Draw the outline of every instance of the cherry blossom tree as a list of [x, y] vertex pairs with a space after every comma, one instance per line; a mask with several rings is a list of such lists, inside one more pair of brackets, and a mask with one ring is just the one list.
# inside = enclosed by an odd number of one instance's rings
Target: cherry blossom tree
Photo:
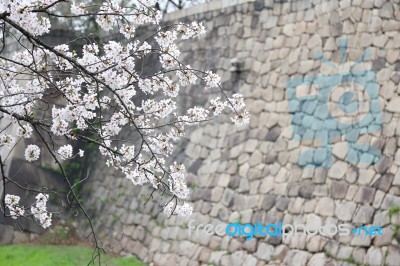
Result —
[[[89, 217], [74, 188], [75, 184], [70, 181], [64, 167], [72, 158], [85, 156], [85, 149], [75, 149], [73, 143], [91, 144], [97, 147], [106, 165], [127, 178], [135, 185], [149, 185], [156, 191], [161, 191], [164, 198], [163, 210], [168, 215], [191, 216], [192, 208], [188, 202], [189, 190], [185, 181], [185, 166], [171, 161], [171, 155], [180, 138], [184, 136], [186, 130], [223, 113], [231, 113], [232, 122], [240, 126], [249, 122], [249, 115], [245, 108], [243, 97], [239, 94], [228, 95], [222, 90], [220, 77], [211, 71], [194, 69], [178, 60], [180, 53], [176, 42], [200, 37], [205, 34], [205, 27], [199, 22], [161, 26], [162, 13], [155, 8], [156, 0], [138, 0], [136, 5], [124, 6], [119, 2], [109, 1], [88, 1], [81, 3], [64, 0], [1, 0], [0, 5], [0, 128], [0, 149], [7, 150], [9, 155], [19, 140], [36, 137], [56, 162], [69, 188], [67, 199], [69, 205], [76, 204], [88, 220], [97, 249], [101, 248], [98, 243]], [[28, 218], [45, 228], [51, 226], [53, 211], [49, 210], [47, 203], [50, 197], [61, 197], [58, 193], [42, 189], [27, 189], [36, 196], [34, 202], [27, 202], [16, 195], [8, 194], [4, 187], [7, 182], [16, 183], [4, 170], [10, 157], [3, 152], [0, 161], [3, 184], [2, 206], [4, 214], [16, 219]], [[78, 38], [72, 37], [62, 45], [54, 45], [41, 38], [50, 32], [54, 21], [73, 21], [89, 18], [96, 22], [101, 31], [96, 30]], [[221, 95], [211, 100], [204, 106], [195, 106], [180, 112], [178, 97], [181, 92], [195, 83], [207, 90], [216, 90]], [[38, 160], [43, 152], [37, 144], [27, 144], [24, 154], [26, 160], [33, 163]], [[149, 75], [142, 71], [147, 56], [156, 56], [161, 67]], [[146, 24], [153, 25], [154, 32], [147, 32], [145, 40], [139, 40], [135, 34], [135, 29]], [[78, 40], [83, 41], [79, 52], [71, 48]], [[103, 42], [94, 35], [112, 36]], [[135, 132], [128, 138], [122, 132]], [[62, 104], [55, 103], [53, 99], [62, 99]], [[16, 127], [14, 131], [6, 133], [9, 127]]]

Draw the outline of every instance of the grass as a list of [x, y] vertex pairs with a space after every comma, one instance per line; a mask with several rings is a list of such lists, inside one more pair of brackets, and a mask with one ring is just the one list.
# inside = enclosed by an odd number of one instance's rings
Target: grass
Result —
[[400, 206], [393, 206], [389, 208], [389, 215], [390, 217], [400, 213]]
[[[87, 265], [91, 259], [93, 250], [87, 247], [73, 246], [40, 246], [18, 245], [12, 245], [8, 246], [0, 246], [0, 265], [15, 266], [70, 266]], [[144, 266], [145, 264], [134, 258], [115, 258], [104, 255], [102, 257], [102, 265], [115, 266]], [[92, 265], [97, 265], [98, 263]]]

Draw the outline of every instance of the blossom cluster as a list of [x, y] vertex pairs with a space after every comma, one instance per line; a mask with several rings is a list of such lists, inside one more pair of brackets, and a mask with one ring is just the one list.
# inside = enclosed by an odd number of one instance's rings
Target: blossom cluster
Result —
[[4, 202], [6, 207], [9, 209], [11, 217], [16, 220], [18, 216], [23, 216], [25, 212], [24, 208], [20, 206], [19, 205], [20, 198], [19, 196], [7, 194], [5, 197]]
[[47, 211], [47, 202], [49, 198], [49, 195], [40, 193], [36, 197], [36, 203], [30, 207], [30, 212], [26, 211], [24, 207], [19, 205], [20, 197], [15, 195], [6, 194], [4, 202], [6, 207], [10, 210], [10, 215], [13, 219], [17, 219], [17, 217], [23, 216], [28, 217], [26, 216], [32, 215], [35, 220], [44, 228], [48, 228], [51, 224], [52, 220], [52, 214]]
[[[215, 72], [195, 70], [189, 65], [182, 64], [179, 60], [180, 53], [177, 42], [200, 37], [205, 34], [205, 27], [200, 23], [178, 24], [165, 27], [159, 26], [161, 13], [151, 7], [157, 2], [153, 0], [142, 0], [134, 7], [124, 7], [115, 1], [105, 1], [99, 6], [86, 3], [72, 3], [69, 16], [92, 16], [101, 28], [114, 34], [119, 32], [123, 41], [114, 40], [103, 43], [89, 42], [82, 46], [82, 53], [78, 55], [67, 43], [53, 47], [41, 46], [39, 41], [33, 49], [25, 49], [14, 53], [10, 60], [0, 58], [0, 108], [12, 122], [19, 125], [17, 137], [30, 138], [33, 132], [32, 126], [42, 128], [53, 137], [92, 143], [98, 146], [101, 154], [105, 157], [107, 166], [117, 169], [135, 185], [149, 184], [156, 190], [167, 191], [175, 200], [165, 205], [164, 213], [186, 216], [192, 214], [192, 208], [186, 201], [190, 192], [185, 180], [185, 166], [171, 162], [171, 155], [177, 142], [184, 134], [187, 128], [218, 116], [225, 111], [233, 113], [232, 121], [239, 126], [249, 122], [249, 115], [245, 108], [243, 95], [235, 94], [229, 97], [224, 93], [219, 97], [210, 100], [206, 106], [193, 106], [184, 111], [179, 110], [179, 94], [189, 86], [196, 84], [207, 90], [222, 90], [221, 79]], [[55, 0], [26, 0], [18, 2], [7, 0], [0, 7], [0, 12], [10, 12], [9, 18], [35, 36], [48, 32], [51, 25], [47, 18], [41, 15], [40, 10], [46, 10], [46, 14], [50, 16], [58, 4]], [[41, 225], [50, 225], [51, 217], [44, 208], [47, 198], [43, 194], [39, 198], [32, 212]], [[144, 75], [139, 69], [148, 54], [157, 55], [162, 68], [151, 75]], [[84, 150], [74, 151], [74, 147], [69, 144], [58, 146], [54, 144], [52, 153], [62, 160], [72, 159], [75, 153], [84, 157]], [[157, 28], [155, 33], [145, 41], [135, 40], [135, 28], [146, 23], [153, 23]], [[39, 147], [31, 144], [25, 149], [25, 159], [30, 162], [38, 160], [41, 152]], [[35, 122], [37, 110], [44, 112], [50, 110], [51, 121]], [[64, 104], [54, 104], [48, 101], [48, 95], [53, 96], [54, 91], [63, 98]], [[12, 136], [0, 133], [0, 146], [8, 145], [14, 141]], [[134, 139], [127, 139], [121, 135], [127, 131], [137, 132]], [[20, 83], [13, 73], [20, 73], [26, 76], [24, 83]], [[31, 122], [21, 124], [20, 116]], [[137, 101], [138, 95], [145, 95], [141, 102]], [[47, 75], [37, 74], [48, 70]], [[40, 103], [47, 108], [39, 109]], [[58, 13], [56, 17], [64, 17]]]
[[52, 214], [47, 211], [47, 202], [49, 198], [48, 194], [39, 193], [36, 197], [36, 204], [31, 206], [31, 213], [35, 219], [43, 228], [47, 228], [51, 226], [52, 220]]

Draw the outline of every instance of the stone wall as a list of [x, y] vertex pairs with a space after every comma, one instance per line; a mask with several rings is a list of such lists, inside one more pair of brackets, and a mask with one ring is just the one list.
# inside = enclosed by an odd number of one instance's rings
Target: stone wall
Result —
[[[250, 126], [239, 129], [222, 119], [204, 124], [189, 134], [177, 153], [177, 159], [186, 164], [195, 214], [190, 218], [199, 223], [227, 223], [237, 221], [244, 223], [304, 223], [309, 225], [350, 223], [354, 226], [377, 225], [384, 227], [384, 236], [372, 238], [363, 236], [331, 237], [298, 235], [283, 240], [279, 237], [256, 238], [246, 242], [244, 238], [226, 236], [188, 235], [187, 220], [174, 217], [168, 219], [162, 214], [156, 201], [143, 205], [144, 197], [149, 195], [149, 187], [135, 187], [128, 181], [99, 164], [85, 188], [89, 194], [85, 202], [94, 217], [96, 230], [104, 243], [111, 245], [121, 240], [113, 251], [135, 256], [157, 265], [398, 265], [400, 260], [399, 235], [400, 214], [396, 206], [400, 206], [400, 155], [399, 146], [400, 122], [400, 14], [399, 1], [367, 0], [333, 0], [267, 1], [221, 1], [168, 15], [167, 20], [202, 20], [209, 31], [205, 38], [181, 44], [183, 60], [195, 67], [216, 70], [223, 78], [223, 85], [230, 93], [236, 90], [244, 94], [252, 116]], [[346, 126], [337, 122], [349, 117], [339, 111], [346, 100], [333, 91], [343, 83], [353, 86], [357, 81], [367, 102], [359, 102], [360, 114]], [[206, 97], [200, 88], [193, 88], [186, 96], [191, 105]], [[322, 88], [328, 95], [317, 100], [309, 98], [296, 102], [294, 96], [302, 97], [314, 93], [322, 93]], [[302, 86], [302, 92], [291, 94], [289, 87], [309, 82], [311, 75], [314, 86]], [[240, 72], [230, 72], [231, 60], [236, 59], [243, 63]], [[370, 51], [360, 63], [353, 65], [366, 50]], [[332, 104], [340, 107], [327, 110], [319, 106]]]

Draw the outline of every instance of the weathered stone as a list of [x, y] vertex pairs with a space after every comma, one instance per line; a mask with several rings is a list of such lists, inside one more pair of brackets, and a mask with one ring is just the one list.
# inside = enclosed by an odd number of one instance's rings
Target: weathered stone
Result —
[[385, 174], [376, 181], [372, 186], [378, 189], [382, 190], [386, 192], [388, 191], [391, 185], [394, 178], [394, 175], [392, 174]]
[[400, 197], [398, 197], [393, 195], [387, 194], [384, 199], [382, 205], [382, 209], [388, 209], [395, 206], [400, 206]]
[[286, 254], [289, 249], [286, 245], [280, 245], [276, 247], [273, 254], [272, 255], [272, 260], [283, 260]]
[[290, 175], [290, 171], [289, 173], [285, 168], [280, 168], [280, 169], [276, 176], [274, 180], [277, 183], [283, 183], [287, 181]]
[[400, 113], [400, 97], [395, 97], [391, 99], [389, 103], [386, 107], [386, 110], [390, 112], [399, 113]]
[[375, 214], [373, 223], [374, 225], [383, 226], [381, 227], [388, 225], [390, 223], [390, 219], [389, 212], [387, 211], [380, 211]]
[[310, 259], [311, 255], [311, 254], [305, 251], [300, 251], [296, 252], [292, 259], [291, 263], [288, 265], [295, 266], [306, 266], [309, 259]]
[[311, 199], [312, 197], [315, 185], [310, 181], [303, 181], [300, 185], [298, 194], [299, 194], [300, 197], [307, 199]]
[[380, 248], [372, 247], [371, 246], [368, 250], [364, 260], [364, 264], [365, 263], [369, 265], [381, 265], [383, 262], [383, 256], [382, 252]]
[[386, 63], [386, 59], [383, 57], [379, 57], [373, 61], [373, 63], [372, 68], [376, 71], [378, 71], [384, 68]]
[[333, 146], [332, 153], [337, 157], [343, 160], [346, 158], [347, 153], [347, 149], [348, 143], [346, 142], [338, 142], [340, 143], [335, 143]]
[[274, 251], [274, 249], [272, 245], [269, 245], [265, 243], [260, 243], [258, 247], [257, 251], [254, 255], [260, 259], [268, 261], [270, 260]]
[[372, 203], [374, 199], [375, 191], [375, 189], [370, 187], [362, 186], [360, 186], [355, 196], [355, 198], [354, 200], [359, 203]]
[[324, 253], [317, 253], [312, 256], [308, 264], [308, 266], [314, 266], [327, 265], [327, 259]]
[[345, 221], [351, 221], [353, 214], [354, 216], [354, 211], [356, 210], [357, 204], [353, 202], [346, 202], [342, 203], [339, 203], [337, 207], [335, 212], [335, 216], [340, 220]]
[[371, 21], [369, 27], [369, 31], [372, 32], [377, 32], [381, 30], [382, 26], [382, 19], [380, 17], [374, 16], [371, 19]]
[[350, 257], [352, 253], [353, 249], [353, 247], [346, 246], [342, 246], [342, 244], [339, 248], [338, 253], [336, 257], [337, 258], [343, 260], [344, 260]]
[[15, 232], [14, 230], [14, 235], [12, 243], [14, 244], [18, 244], [30, 242], [29, 233], [23, 232], [16, 230]]
[[369, 247], [371, 243], [371, 237], [364, 234], [362, 234], [354, 236], [352, 240], [351, 239], [351, 244], [352, 246]]
[[338, 242], [334, 240], [330, 240], [325, 244], [324, 248], [324, 252], [325, 251], [331, 255], [334, 256], [336, 256], [337, 252], [338, 252], [339, 246]]
[[386, 264], [390, 266], [396, 266], [399, 264], [400, 258], [400, 248], [395, 246], [390, 246], [388, 249], [388, 254], [386, 257]]
[[362, 206], [361, 206], [356, 213], [353, 219], [353, 222], [359, 224], [368, 224], [372, 222], [372, 218], [374, 213], [374, 208], [370, 206], [366, 205]]
[[328, 177], [334, 178], [335, 179], [339, 179], [343, 178], [347, 170], [348, 166], [347, 164], [341, 161], [336, 161], [330, 169], [328, 173]]
[[314, 199], [307, 201], [305, 204], [304, 208], [304, 212], [307, 213], [314, 212], [317, 202], [315, 199]]
[[394, 232], [393, 231], [391, 227], [385, 227], [387, 228], [383, 228], [383, 232], [384, 232], [382, 236], [379, 235], [374, 238], [373, 241], [374, 245], [379, 247], [384, 246], [389, 246], [392, 241]]
[[381, 17], [387, 18], [389, 19], [393, 18], [394, 13], [394, 9], [392, 3], [385, 3], [381, 8], [379, 13]]
[[373, 178], [376, 173], [371, 169], [360, 169], [359, 172], [358, 183], [361, 185], [369, 185]]
[[287, 197], [278, 197], [278, 199], [276, 201], [275, 208], [280, 211], [285, 211], [287, 208], [290, 201], [291, 200]]
[[400, 22], [393, 20], [385, 20], [384, 22], [383, 20], [382, 28], [383, 32], [390, 31], [398, 31], [400, 28]]
[[264, 196], [261, 204], [261, 209], [265, 210], [269, 210], [270, 209], [275, 205], [276, 196], [274, 195], [268, 194]]
[[289, 213], [291, 213], [296, 214], [301, 212], [301, 209], [304, 203], [304, 199], [298, 197], [294, 199], [291, 199], [289, 204], [288, 209]]
[[332, 181], [331, 188], [331, 196], [335, 199], [342, 199], [346, 196], [347, 190], [349, 186], [346, 181]]
[[356, 248], [358, 247], [354, 248], [352, 256], [354, 259], [355, 263], [359, 264], [363, 264], [366, 253], [366, 250], [362, 248]]
[[13, 239], [14, 233], [14, 229], [13, 227], [8, 225], [0, 224], [0, 245], [11, 244], [11, 243]]
[[246, 143], [244, 149], [245, 152], [254, 152], [256, 150], [258, 143], [258, 141], [254, 139], [249, 139]]
[[322, 41], [320, 36], [316, 34], [315, 34], [308, 40], [307, 44], [307, 48], [310, 49], [314, 48], [315, 47], [321, 47], [322, 45]]
[[272, 176], [265, 177], [267, 178], [262, 179], [260, 186], [259, 191], [261, 194], [265, 194], [269, 192], [274, 189], [274, 181]]
[[332, 216], [334, 213], [335, 208], [333, 200], [325, 197], [326, 198], [321, 198], [318, 202], [315, 211], [316, 213], [321, 215], [324, 216]]
[[262, 163], [262, 160], [263, 156], [261, 152], [257, 150], [255, 151], [254, 151], [249, 160], [249, 163], [250, 167], [253, 167], [258, 165]]
[[353, 23], [351, 21], [347, 20], [343, 23], [343, 28], [342, 30], [344, 34], [353, 34], [355, 31], [355, 27]]
[[321, 247], [321, 239], [322, 237], [318, 235], [314, 236], [313, 236], [307, 241], [306, 246], [307, 250], [311, 252], [318, 252], [322, 250]]

